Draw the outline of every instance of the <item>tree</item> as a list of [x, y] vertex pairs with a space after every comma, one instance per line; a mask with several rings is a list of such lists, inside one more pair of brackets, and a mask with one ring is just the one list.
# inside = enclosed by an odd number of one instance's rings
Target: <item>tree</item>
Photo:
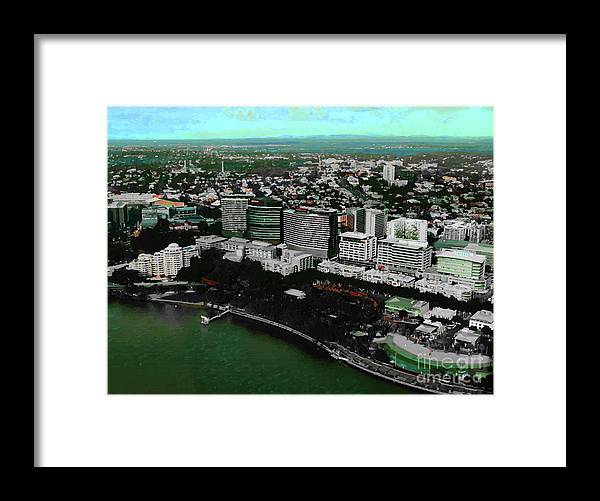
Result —
[[141, 282], [143, 280], [141, 276], [137, 270], [130, 270], [124, 267], [114, 270], [110, 278], [110, 281], [121, 285], [132, 285], [137, 282]]

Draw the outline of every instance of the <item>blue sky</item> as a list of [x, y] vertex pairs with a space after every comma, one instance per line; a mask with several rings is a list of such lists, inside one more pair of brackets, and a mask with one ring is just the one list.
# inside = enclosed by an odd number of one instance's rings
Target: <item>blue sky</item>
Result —
[[379, 136], [412, 136], [491, 137], [493, 133], [493, 107], [488, 107], [108, 107], [108, 139], [229, 139], [348, 134]]

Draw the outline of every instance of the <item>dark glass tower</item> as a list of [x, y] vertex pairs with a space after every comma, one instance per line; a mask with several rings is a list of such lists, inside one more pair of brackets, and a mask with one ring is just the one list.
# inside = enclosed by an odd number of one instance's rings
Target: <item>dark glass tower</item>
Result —
[[254, 198], [249, 201], [246, 216], [247, 238], [275, 243], [280, 243], [282, 240], [282, 206], [281, 202], [266, 198]]

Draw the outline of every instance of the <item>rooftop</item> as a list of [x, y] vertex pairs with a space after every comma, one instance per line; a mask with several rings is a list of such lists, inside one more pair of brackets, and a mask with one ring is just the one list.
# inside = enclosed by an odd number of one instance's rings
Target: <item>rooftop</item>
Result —
[[389, 243], [395, 246], [408, 247], [418, 249], [425, 248], [428, 246], [426, 242], [415, 240], [403, 239], [399, 239], [392, 237], [388, 237], [380, 240], [379, 239], [379, 243]]
[[227, 240], [227, 238], [216, 235], [204, 235], [196, 238], [196, 242], [199, 243], [212, 243], [221, 242]]
[[251, 244], [259, 247], [276, 247], [271, 244], [267, 242], [257, 240], [253, 240], [252, 242], [251, 240]]
[[437, 254], [438, 259], [444, 258], [464, 260], [482, 264], [485, 263], [486, 259], [485, 256], [480, 255], [473, 252], [466, 251], [453, 249], [445, 249]]
[[452, 318], [457, 314], [456, 310], [449, 309], [445, 308], [435, 307], [430, 311], [430, 315], [433, 317], [448, 318]]
[[486, 322], [491, 323], [493, 322], [493, 312], [486, 310], [481, 310], [472, 315], [471, 320]]
[[414, 330], [420, 332], [427, 334], [432, 334], [439, 328], [437, 327], [439, 326], [426, 323], [423, 323], [419, 326]]
[[348, 238], [361, 240], [365, 240], [372, 237], [366, 234], [367, 233], [356, 232], [352, 232], [348, 231], [348, 232], [341, 233], [340, 236], [342, 238]]
[[456, 341], [462, 341], [474, 345], [480, 337], [481, 335], [467, 328], [462, 328], [457, 334], [455, 338]]
[[386, 301], [385, 304], [386, 308], [399, 309], [405, 309], [410, 310], [424, 306], [427, 304], [425, 301], [420, 301], [408, 298], [401, 297], [395, 296]]

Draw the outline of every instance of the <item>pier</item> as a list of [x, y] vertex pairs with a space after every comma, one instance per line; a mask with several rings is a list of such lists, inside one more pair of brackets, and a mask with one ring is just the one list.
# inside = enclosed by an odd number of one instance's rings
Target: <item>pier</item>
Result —
[[215, 315], [209, 317], [209, 316], [201, 315], [201, 321], [203, 325], [208, 325], [212, 321], [221, 318], [226, 315], [230, 312], [230, 307], [228, 306], [223, 307], [218, 305], [214, 305], [208, 302], [206, 306], [212, 309], [215, 309], [220, 312]]

